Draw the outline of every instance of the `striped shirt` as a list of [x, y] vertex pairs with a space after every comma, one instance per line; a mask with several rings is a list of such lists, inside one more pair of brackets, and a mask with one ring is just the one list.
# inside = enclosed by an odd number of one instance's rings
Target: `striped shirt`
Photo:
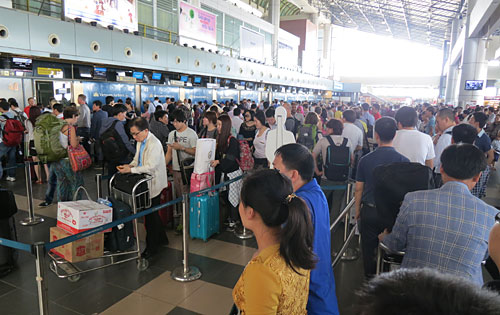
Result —
[[406, 195], [391, 234], [386, 236], [383, 243], [393, 250], [401, 250], [406, 252], [401, 267], [406, 268], [430, 268], [463, 277], [468, 278], [478, 284], [483, 284], [481, 261], [485, 258], [489, 233], [495, 222], [495, 216], [499, 211], [472, 195], [465, 184], [455, 181], [448, 182], [438, 189], [413, 192]]

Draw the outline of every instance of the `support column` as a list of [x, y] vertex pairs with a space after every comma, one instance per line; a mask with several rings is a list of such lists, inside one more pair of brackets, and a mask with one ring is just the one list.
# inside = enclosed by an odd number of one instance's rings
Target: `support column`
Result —
[[457, 105], [457, 101], [455, 95], [457, 94], [455, 93], [456, 89], [455, 88], [457, 84], [457, 73], [458, 67], [455, 65], [450, 65], [448, 71], [446, 84], [445, 103], [446, 104], [450, 104]]
[[276, 66], [278, 65], [278, 43], [279, 39], [280, 19], [280, 0], [272, 0], [270, 4], [269, 13], [270, 17], [271, 17], [270, 21], [273, 25], [274, 26], [274, 30], [272, 38], [272, 53], [273, 65]]
[[323, 59], [330, 59], [331, 51], [331, 29], [332, 25], [330, 24], [323, 24]]
[[[481, 38], [469, 38], [465, 40], [462, 57], [462, 65], [458, 96], [458, 101], [459, 105], [464, 107], [468, 104], [474, 105], [475, 104], [483, 105], [487, 78], [488, 64], [486, 58], [486, 40]], [[465, 90], [465, 82], [468, 80], [483, 80], [483, 90], [471, 91], [473, 90]]]

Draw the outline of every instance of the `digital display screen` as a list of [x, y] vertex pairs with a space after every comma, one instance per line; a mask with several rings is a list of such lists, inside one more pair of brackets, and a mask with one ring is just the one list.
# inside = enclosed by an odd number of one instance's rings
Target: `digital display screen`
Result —
[[139, 80], [142, 80], [144, 76], [144, 73], [142, 72], [133, 72], [133, 77]]
[[159, 80], [157, 81], [161, 80], [162, 74], [160, 73], [153, 73], [152, 75], [152, 79], [155, 80]]
[[180, 81], [187, 82], [188, 82], [188, 76], [181, 76], [180, 79]]
[[32, 70], [32, 59], [27, 58], [23, 58], [13, 57], [12, 60], [11, 67], [12, 69], [23, 70]]
[[241, 81], [240, 84], [241, 86], [245, 86], [245, 81]]
[[198, 84], [201, 83], [201, 77], [194, 77], [194, 83]]
[[465, 83], [465, 90], [482, 90], [483, 88], [483, 80], [467, 80]]
[[65, 0], [65, 16], [72, 19], [77, 18], [82, 18], [83, 21], [88, 22], [95, 21], [105, 27], [112, 25], [120, 29], [127, 29], [130, 31], [134, 31], [138, 30], [137, 1], [133, 0]]
[[107, 70], [107, 68], [98, 67], [94, 67], [94, 77], [101, 78], [106, 78]]

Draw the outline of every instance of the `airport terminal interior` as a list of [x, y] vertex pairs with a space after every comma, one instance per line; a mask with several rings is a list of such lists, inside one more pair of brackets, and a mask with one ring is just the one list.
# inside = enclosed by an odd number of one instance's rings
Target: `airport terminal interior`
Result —
[[[415, 314], [458, 314], [451, 303], [438, 299], [449, 283], [450, 297], [469, 305], [489, 300], [476, 314], [497, 314], [500, 310], [500, 253], [494, 249], [500, 247], [500, 167], [496, 163], [500, 154], [500, 2], [492, 0], [175, 0], [0, 0], [0, 314], [211, 314], [384, 314], [380, 310], [407, 304], [408, 308], [390, 314], [408, 314], [413, 302]], [[399, 284], [402, 294], [381, 298], [380, 287]], [[430, 293], [423, 300], [411, 299], [412, 289]], [[402, 284], [407, 271], [412, 285]], [[259, 176], [263, 185], [251, 185]]]

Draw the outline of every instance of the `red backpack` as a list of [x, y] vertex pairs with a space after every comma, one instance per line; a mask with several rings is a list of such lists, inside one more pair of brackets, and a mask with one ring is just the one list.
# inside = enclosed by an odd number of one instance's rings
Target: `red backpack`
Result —
[[21, 144], [24, 132], [25, 129], [23, 125], [18, 119], [8, 118], [4, 115], [6, 118], [6, 120], [3, 131], [3, 142], [5, 146], [10, 147], [15, 147]]
[[[250, 170], [254, 168], [254, 160], [252, 152], [248, 143], [246, 140], [237, 140], [239, 143], [240, 154], [239, 159], [237, 157], [236, 161], [240, 167], [240, 169], [244, 172]], [[229, 144], [230, 139], [235, 137], [231, 136], [227, 139]]]
[[240, 149], [240, 159], [238, 160], [237, 161], [240, 167], [243, 172], [250, 170], [254, 168], [254, 159], [249, 145], [247, 141], [245, 140], [238, 140]]

